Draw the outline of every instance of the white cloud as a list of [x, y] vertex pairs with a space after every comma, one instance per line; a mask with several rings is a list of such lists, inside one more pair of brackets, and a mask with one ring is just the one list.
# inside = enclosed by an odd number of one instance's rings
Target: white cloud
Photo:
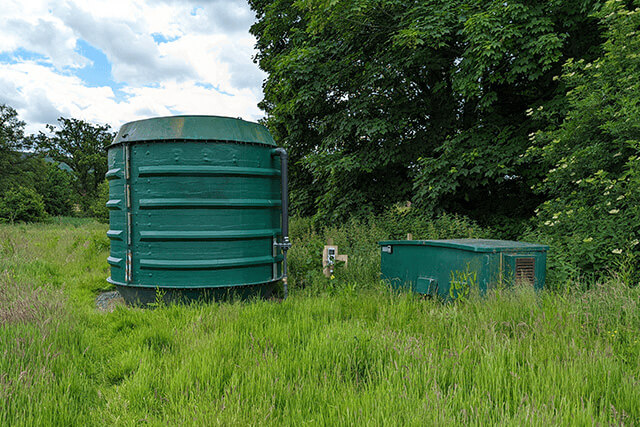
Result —
[[[156, 87], [128, 87], [122, 90], [127, 94], [125, 101], [118, 101], [111, 87], [86, 87], [80, 78], [70, 75], [59, 74], [49, 67], [32, 62], [17, 64], [0, 64], [0, 103], [7, 103], [14, 106], [24, 120], [28, 122], [27, 132], [33, 133], [42, 130], [44, 123], [54, 123], [59, 116], [72, 117], [102, 124], [106, 123], [116, 127], [127, 121], [151, 117], [178, 114], [188, 114], [219, 115], [235, 117], [239, 116], [249, 120], [256, 120], [262, 115], [255, 104], [255, 97], [249, 89], [243, 89], [232, 95], [227, 95], [199, 86], [192, 82], [169, 82]], [[15, 98], [3, 99], [2, 91], [11, 86], [18, 92]]]
[[[43, 129], [45, 123], [53, 123], [59, 115], [119, 126], [124, 122], [154, 116], [180, 114], [214, 114], [256, 120], [263, 116], [257, 105], [262, 96], [261, 86], [264, 75], [252, 61], [255, 39], [247, 32], [253, 20], [253, 14], [242, 0], [198, 2], [186, 0], [112, 0], [108, 2], [96, 0], [4, 0], [0, 12], [0, 53], [12, 55], [13, 60], [0, 62], [0, 102], [13, 106], [27, 123], [29, 132]], [[78, 40], [84, 40], [104, 53], [110, 62], [113, 82], [106, 82], [100, 87], [91, 87], [77, 75], [77, 70], [91, 63], [77, 51]], [[15, 52], [19, 50], [40, 54], [45, 60], [22, 59]], [[159, 42], [154, 41], [153, 34], [160, 34], [165, 38]], [[121, 87], [116, 94], [112, 87]]]
[[60, 15], [64, 22], [81, 38], [104, 51], [112, 65], [112, 73], [116, 81], [142, 85], [165, 80], [176, 79], [181, 80], [197, 78], [190, 63], [184, 61], [179, 58], [162, 55], [151, 34], [146, 32], [136, 32], [130, 22], [100, 19], [75, 7], [69, 7]]

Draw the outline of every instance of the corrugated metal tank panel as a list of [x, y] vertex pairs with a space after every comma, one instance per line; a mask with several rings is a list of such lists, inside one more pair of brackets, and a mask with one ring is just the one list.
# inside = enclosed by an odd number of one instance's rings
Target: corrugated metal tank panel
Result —
[[108, 261], [111, 266], [111, 281], [125, 294], [132, 290], [229, 288], [241, 286], [268, 284], [281, 279], [281, 253], [274, 251], [274, 239], [281, 235], [280, 160], [272, 156], [274, 142], [263, 126], [237, 119], [203, 116], [153, 118], [124, 125], [108, 151], [110, 194], [109, 200], [111, 252]]

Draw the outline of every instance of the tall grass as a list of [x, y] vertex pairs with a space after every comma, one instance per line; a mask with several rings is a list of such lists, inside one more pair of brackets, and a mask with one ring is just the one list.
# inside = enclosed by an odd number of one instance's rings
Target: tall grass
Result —
[[[358, 226], [343, 235], [332, 232], [335, 242], [350, 253], [350, 268], [334, 280], [317, 284], [310, 273], [285, 302], [256, 301], [159, 307], [151, 311], [121, 307], [110, 313], [95, 311], [93, 298], [105, 288], [107, 244], [104, 225], [87, 223], [79, 229], [65, 224], [0, 226], [0, 425], [209, 424], [412, 424], [636, 424], [640, 422], [639, 289], [627, 287], [613, 277], [584, 291], [581, 283], [569, 284], [562, 293], [535, 293], [525, 288], [495, 292], [485, 298], [445, 305], [410, 294], [392, 292], [370, 277], [373, 266], [361, 265], [358, 257], [369, 259], [369, 247], [360, 245], [358, 235], [373, 241], [384, 233], [373, 224]], [[298, 266], [313, 253], [301, 247], [323, 244], [325, 238], [299, 222], [291, 227], [298, 239]]]

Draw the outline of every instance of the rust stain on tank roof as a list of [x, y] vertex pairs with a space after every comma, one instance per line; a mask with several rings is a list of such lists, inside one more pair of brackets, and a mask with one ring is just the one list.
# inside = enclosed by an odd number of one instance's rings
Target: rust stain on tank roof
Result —
[[175, 130], [176, 134], [177, 135], [181, 135], [184, 127], [184, 117], [173, 117], [171, 121], [171, 127]]

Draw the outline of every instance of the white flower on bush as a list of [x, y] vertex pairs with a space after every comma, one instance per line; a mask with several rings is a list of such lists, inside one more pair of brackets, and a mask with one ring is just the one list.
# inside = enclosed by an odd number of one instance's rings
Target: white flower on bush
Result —
[[633, 246], [635, 246], [639, 244], [640, 242], [638, 239], [636, 239], [632, 241], [631, 244]]
[[614, 249], [613, 248], [612, 253], [617, 254], [622, 254], [622, 250], [620, 249]]
[[620, 211], [617, 209], [613, 209], [608, 212], [611, 214], [616, 214]]
[[587, 243], [593, 241], [593, 238], [592, 237], [588, 237], [584, 239], [583, 238], [583, 242]]

